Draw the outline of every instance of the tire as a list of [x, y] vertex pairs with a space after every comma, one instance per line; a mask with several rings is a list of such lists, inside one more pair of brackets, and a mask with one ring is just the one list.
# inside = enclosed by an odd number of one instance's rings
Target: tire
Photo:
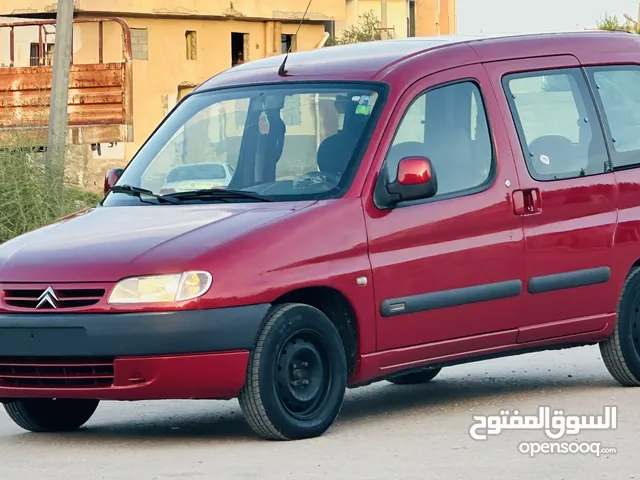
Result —
[[25, 430], [38, 433], [74, 431], [84, 425], [92, 416], [99, 404], [99, 400], [69, 399], [24, 399], [5, 403], [4, 407], [8, 415], [17, 425]]
[[400, 385], [410, 385], [427, 383], [437, 376], [441, 370], [441, 368], [437, 368], [433, 369], [428, 369], [416, 372], [398, 375], [387, 379], [389, 382]]
[[600, 349], [605, 366], [614, 379], [624, 386], [640, 386], [640, 269], [635, 269], [628, 276], [623, 287], [618, 307], [616, 326], [611, 336], [600, 343]]
[[255, 347], [250, 355], [245, 384], [239, 396], [239, 402], [246, 421], [257, 435], [268, 440], [297, 440], [320, 436], [333, 424], [341, 409], [344, 399], [347, 377], [346, 355], [342, 341], [336, 328], [327, 316], [318, 309], [302, 304], [285, 304], [274, 307], [267, 317]]

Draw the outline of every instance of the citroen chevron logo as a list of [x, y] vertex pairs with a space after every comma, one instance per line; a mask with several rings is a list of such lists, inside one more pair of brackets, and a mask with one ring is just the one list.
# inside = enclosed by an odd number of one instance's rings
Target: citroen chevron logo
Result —
[[55, 303], [60, 301], [59, 300], [53, 288], [50, 285], [40, 296], [38, 299], [38, 304], [36, 305], [36, 309], [43, 308], [47, 304], [52, 308], [57, 309], [57, 303]]

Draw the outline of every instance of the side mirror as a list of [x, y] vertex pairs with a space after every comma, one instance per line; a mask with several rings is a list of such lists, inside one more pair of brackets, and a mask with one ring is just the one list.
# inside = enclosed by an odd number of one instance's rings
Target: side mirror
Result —
[[[390, 166], [384, 168], [380, 176], [376, 190], [376, 203], [380, 206], [386, 208], [393, 208], [400, 202], [432, 198], [437, 192], [437, 181], [436, 174], [429, 159], [425, 157], [416, 157], [414, 156], [402, 158], [397, 165], [397, 172], [389, 172]], [[390, 180], [395, 173], [395, 180]]]
[[104, 186], [104, 194], [106, 195], [109, 191], [116, 183], [120, 177], [124, 169], [120, 168], [110, 169], [105, 175]]

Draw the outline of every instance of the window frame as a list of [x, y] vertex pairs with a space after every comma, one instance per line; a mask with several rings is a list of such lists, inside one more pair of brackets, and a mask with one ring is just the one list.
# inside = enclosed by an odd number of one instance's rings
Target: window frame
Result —
[[[626, 63], [625, 64], [603, 65], [595, 65], [583, 67], [585, 74], [597, 108], [599, 112], [606, 145], [612, 170], [615, 171], [640, 168], [640, 149], [624, 152], [617, 151], [613, 140], [614, 136], [611, 130], [604, 104], [600, 95], [595, 78], [595, 74], [599, 72], [637, 70], [640, 74], [640, 64]], [[621, 162], [617, 161], [628, 156], [634, 156], [639, 159], [634, 162]]]
[[[402, 208], [432, 203], [479, 194], [491, 188], [496, 182], [498, 170], [497, 158], [492, 124], [488, 112], [486, 98], [480, 82], [477, 78], [471, 77], [466, 77], [439, 83], [422, 90], [414, 97], [406, 108], [400, 120], [395, 127], [394, 133], [389, 146], [385, 154], [385, 158], [380, 169], [380, 174], [387, 166], [387, 161], [389, 153], [393, 147], [401, 126], [414, 105], [430, 92], [436, 90], [452, 86], [459, 84], [470, 83], [476, 87], [482, 106], [487, 124], [488, 135], [491, 147], [491, 163], [489, 175], [482, 184], [462, 190], [456, 192], [452, 192], [427, 198], [407, 201], [402, 201], [396, 204], [392, 209]], [[382, 210], [388, 210], [388, 208], [384, 207], [378, 202], [376, 192], [380, 188], [384, 188], [384, 186], [378, 184], [374, 191], [373, 201], [377, 209]]]
[[[529, 70], [518, 72], [511, 72], [502, 76], [501, 83], [509, 108], [509, 112], [517, 134], [520, 147], [529, 177], [537, 182], [544, 183], [590, 177], [607, 174], [611, 172], [610, 168], [604, 168], [602, 172], [581, 175], [571, 172], [561, 175], [544, 175], [537, 172], [531, 162], [531, 155], [518, 110], [514, 100], [512, 91], [509, 86], [509, 80], [558, 75], [565, 75], [572, 77], [575, 81], [587, 115], [589, 114], [590, 104], [595, 118], [590, 121], [593, 136], [599, 132], [602, 136], [609, 165], [611, 158], [602, 117], [585, 71], [582, 67], [568, 66], [569, 67], [546, 68], [539, 70]], [[580, 112], [580, 107], [576, 102], [576, 108]], [[597, 124], [598, 130], [592, 126]], [[575, 101], [575, 92], [572, 92]]]

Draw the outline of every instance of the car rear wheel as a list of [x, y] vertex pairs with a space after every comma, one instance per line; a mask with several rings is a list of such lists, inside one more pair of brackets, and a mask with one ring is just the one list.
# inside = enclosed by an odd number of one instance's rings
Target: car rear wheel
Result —
[[271, 440], [295, 440], [320, 436], [333, 424], [343, 404], [347, 377], [346, 357], [343, 344], [337, 329], [327, 316], [318, 309], [303, 304], [283, 304], [272, 309], [260, 333], [257, 343], [250, 356], [245, 384], [239, 396], [240, 405], [246, 420], [254, 432], [263, 438]]
[[389, 382], [400, 385], [410, 385], [426, 383], [430, 381], [439, 374], [442, 368], [434, 368], [421, 371], [404, 374], [399, 375], [388, 378]]
[[20, 427], [28, 431], [41, 433], [50, 432], [59, 432], [76, 430], [85, 424], [92, 416], [99, 404], [99, 400], [69, 399], [24, 399], [22, 400], [8, 401], [4, 407], [10, 418]]
[[635, 269], [627, 276], [618, 307], [618, 312], [616, 326], [612, 335], [606, 340], [600, 343], [600, 348], [603, 360], [610, 374], [623, 386], [640, 386], [640, 269]]

